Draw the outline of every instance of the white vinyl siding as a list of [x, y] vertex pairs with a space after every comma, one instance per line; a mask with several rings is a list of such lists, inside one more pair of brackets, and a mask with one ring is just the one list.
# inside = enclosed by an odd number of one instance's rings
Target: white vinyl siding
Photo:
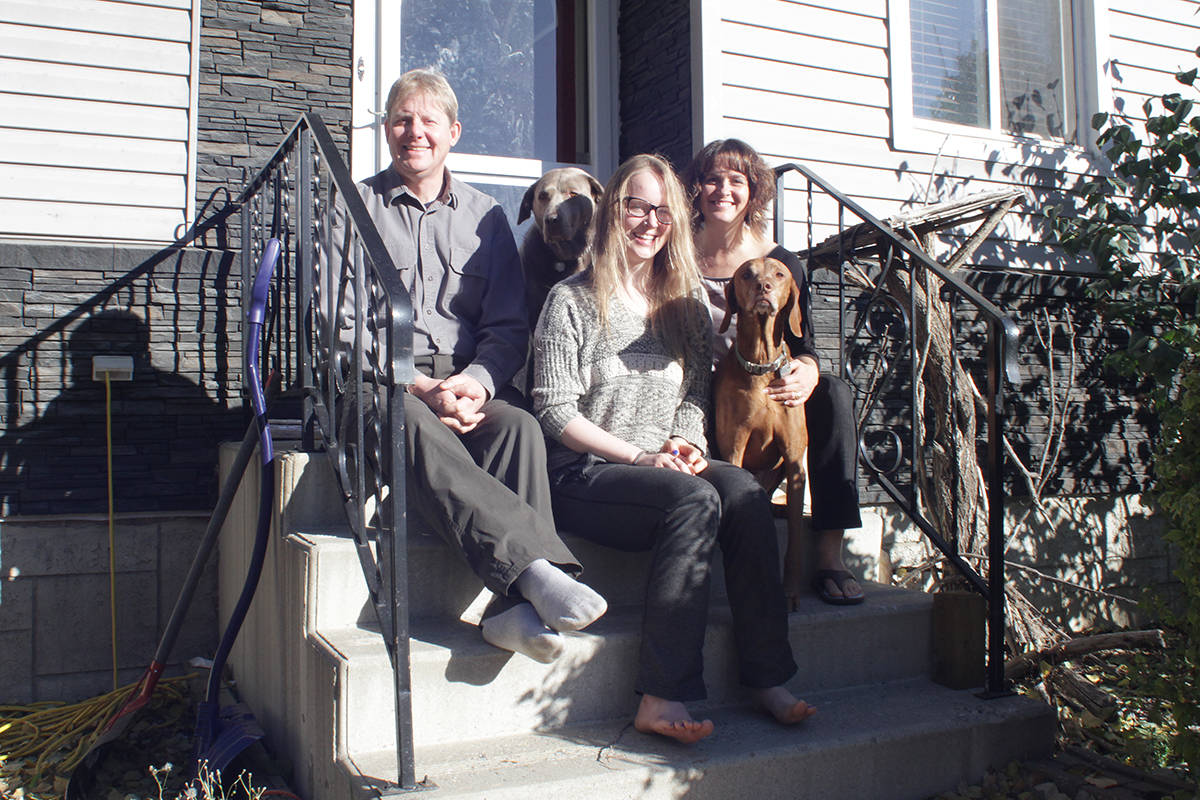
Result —
[[0, 0], [0, 236], [157, 243], [171, 240], [191, 213], [195, 165], [194, 140], [196, 45], [199, 22], [199, 0], [145, 0], [141, 3], [103, 0]]
[[[696, 148], [715, 138], [738, 136], [760, 150], [772, 164], [799, 161], [880, 218], [929, 202], [1013, 186], [1025, 188], [1028, 200], [1009, 216], [976, 256], [981, 263], [1044, 267], [1079, 266], [1060, 259], [1048, 264], [1041, 243], [1040, 207], [1062, 199], [1062, 190], [1096, 169], [1095, 155], [1078, 146], [1019, 146], [984, 137], [942, 133], [915, 144], [894, 139], [892, 68], [888, 0], [807, 0], [694, 0], [697, 40], [699, 110], [694, 138]], [[1102, 1], [1092, 24], [1101, 40], [1092, 44], [1104, 56], [1080, 117], [1086, 121], [1094, 111], [1120, 107], [1137, 116], [1144, 97], [1181, 89], [1173, 74], [1200, 64], [1191, 48], [1200, 43], [1200, 18], [1195, 0], [1116, 0], [1110, 9]], [[794, 178], [788, 181], [786, 245], [799, 250], [807, 240], [807, 199]], [[813, 208], [817, 240], [836, 231], [836, 206], [818, 197]]]

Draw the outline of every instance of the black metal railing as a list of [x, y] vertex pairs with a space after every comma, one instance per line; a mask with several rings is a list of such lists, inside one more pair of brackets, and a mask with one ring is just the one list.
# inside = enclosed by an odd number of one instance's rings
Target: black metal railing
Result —
[[[856, 392], [860, 461], [874, 480], [911, 519], [968, 584], [988, 600], [986, 696], [1007, 694], [1004, 666], [1005, 619], [1004, 418], [1005, 383], [1018, 381], [1016, 362], [1017, 326], [1003, 311], [914, 244], [800, 164], [790, 163], [776, 167], [775, 240], [786, 242], [786, 177], [798, 172], [807, 206], [801, 225], [806, 233], [806, 246], [799, 254], [807, 260], [809, 274], [827, 268], [834, 276], [837, 316], [837, 373], [848, 380]], [[959, 545], [978, 528], [986, 534], [986, 578], [964, 558]], [[955, 458], [969, 453], [971, 465], [979, 455], [981, 491], [970, 491], [976, 475], [958, 475]], [[982, 385], [976, 390], [970, 368], [983, 365]], [[983, 411], [985, 434], [977, 432], [975, 410]], [[983, 509], [971, 504], [981, 494], [986, 501]], [[938, 374], [929, 368], [932, 359], [940, 359]], [[933, 416], [922, 413], [929, 404], [937, 408]]]
[[291, 398], [300, 425], [296, 433], [304, 450], [324, 449], [333, 468], [372, 603], [386, 642], [394, 674], [398, 783], [405, 789], [415, 788], [409, 640], [403, 392], [413, 377], [411, 300], [322, 118], [303, 113], [264, 167], [250, 179], [234, 204], [241, 211], [240, 232], [243, 283], [246, 287], [267, 239], [278, 238], [282, 248], [272, 287], [262, 349], [263, 371], [276, 370], [281, 377], [284, 399]]

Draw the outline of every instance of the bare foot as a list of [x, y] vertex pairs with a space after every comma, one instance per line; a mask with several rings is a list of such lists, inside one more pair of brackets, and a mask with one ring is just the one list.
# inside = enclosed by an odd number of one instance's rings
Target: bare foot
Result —
[[756, 690], [754, 694], [758, 704], [774, 717], [779, 722], [783, 724], [792, 724], [800, 722], [810, 717], [816, 713], [816, 708], [796, 698], [784, 686], [777, 686], [766, 689]]
[[710, 735], [715, 730], [711, 720], [698, 721], [693, 719], [681, 702], [667, 700], [649, 695], [643, 695], [634, 722], [634, 728], [641, 732], [658, 734], [685, 743], [693, 743]]

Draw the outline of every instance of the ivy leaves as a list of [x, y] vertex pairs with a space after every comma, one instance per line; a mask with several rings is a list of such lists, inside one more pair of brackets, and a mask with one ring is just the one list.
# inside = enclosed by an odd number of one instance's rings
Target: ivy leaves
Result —
[[[1195, 695], [1200, 681], [1200, 116], [1192, 99], [1173, 91], [1143, 102], [1145, 125], [1135, 126], [1125, 117], [1100, 112], [1091, 119], [1099, 147], [1111, 163], [1111, 170], [1080, 185], [1077, 208], [1048, 207], [1044, 214], [1058, 242], [1071, 253], [1090, 252], [1103, 278], [1094, 285], [1104, 317], [1129, 328], [1129, 345], [1108, 358], [1108, 363], [1128, 375], [1151, 381], [1150, 395], [1162, 428], [1156, 450], [1156, 496], [1170, 523], [1166, 538], [1175, 545], [1183, 600], [1164, 615], [1184, 633], [1183, 664], [1173, 677], [1164, 676], [1164, 698], [1172, 707], [1178, 724], [1171, 748], [1188, 763], [1194, 774], [1200, 773], [1200, 699]], [[1200, 68], [1177, 72], [1176, 81], [1195, 94]]]
[[[1092, 126], [1098, 133], [1097, 144], [1111, 163], [1111, 170], [1079, 185], [1077, 208], [1048, 207], [1044, 214], [1057, 241], [1071, 253], [1089, 252], [1104, 278], [1094, 287], [1107, 316], [1128, 326], [1132, 334], [1127, 350], [1110, 358], [1111, 364], [1126, 373], [1151, 377], [1168, 386], [1179, 369], [1200, 359], [1200, 330], [1195, 322], [1200, 315], [1200, 115], [1193, 100], [1176, 91], [1147, 99], [1142, 106], [1146, 122], [1137, 128], [1125, 117], [1104, 112], [1093, 115]], [[1200, 67], [1176, 73], [1176, 81], [1195, 92]]]

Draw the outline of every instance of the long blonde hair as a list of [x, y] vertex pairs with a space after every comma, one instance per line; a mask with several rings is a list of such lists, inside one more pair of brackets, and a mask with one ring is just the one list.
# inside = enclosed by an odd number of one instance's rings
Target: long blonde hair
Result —
[[629, 266], [627, 255], [628, 239], [622, 221], [624, 212], [622, 204], [634, 175], [645, 170], [660, 179], [664, 188], [664, 204], [671, 215], [672, 223], [667, 231], [667, 243], [654, 255], [646, 296], [650, 310], [649, 317], [652, 328], [662, 325], [664, 337], [669, 347], [677, 354], [682, 352], [684, 331], [683, 310], [686, 304], [678, 301], [695, 294], [701, 285], [690, 221], [690, 206], [685, 190], [670, 164], [657, 155], [641, 154], [629, 158], [617, 169], [609, 180], [596, 210], [590, 282], [595, 293], [602, 324], [607, 327], [609, 304]]

